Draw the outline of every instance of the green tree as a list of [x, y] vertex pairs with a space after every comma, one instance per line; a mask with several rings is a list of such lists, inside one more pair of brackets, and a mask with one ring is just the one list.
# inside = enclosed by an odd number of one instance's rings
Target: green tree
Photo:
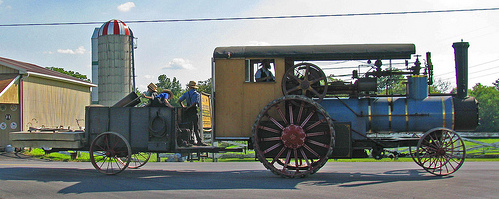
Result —
[[50, 67], [45, 67], [48, 69], [61, 73], [77, 78], [85, 81], [90, 82], [90, 78], [89, 80], [86, 75], [81, 74], [78, 72], [70, 71], [66, 71], [62, 68]]
[[212, 78], [207, 79], [209, 80], [203, 81], [199, 81], [198, 84], [199, 88], [198, 91], [203, 92], [209, 94], [213, 93], [212, 92]]
[[485, 86], [478, 83], [473, 88], [469, 93], [471, 97], [472, 96], [476, 98], [479, 103], [479, 107], [480, 125], [477, 129], [477, 131], [490, 132], [495, 132], [499, 131], [499, 91], [493, 86]]
[[[378, 86], [378, 94], [406, 94], [406, 86], [404, 83], [404, 76], [400, 74], [395, 74], [395, 75], [379, 77], [377, 82]], [[401, 70], [396, 69], [392, 71], [394, 72], [398, 72]], [[389, 69], [384, 70], [388, 72]]]
[[429, 89], [429, 93], [432, 94], [449, 93], [452, 89], [451, 83], [447, 81], [444, 81], [440, 79], [436, 79], [433, 83], [433, 85], [430, 85], [428, 89]]

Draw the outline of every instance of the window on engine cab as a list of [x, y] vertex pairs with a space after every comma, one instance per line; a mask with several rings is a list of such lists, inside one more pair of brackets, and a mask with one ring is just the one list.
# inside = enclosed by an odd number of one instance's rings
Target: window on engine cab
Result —
[[275, 82], [275, 64], [274, 59], [247, 59], [245, 65], [245, 82]]

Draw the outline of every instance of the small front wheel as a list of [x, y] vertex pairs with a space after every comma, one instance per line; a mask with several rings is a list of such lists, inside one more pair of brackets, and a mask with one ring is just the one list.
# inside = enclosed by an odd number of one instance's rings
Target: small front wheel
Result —
[[106, 132], [99, 135], [92, 141], [89, 152], [91, 162], [95, 169], [102, 173], [109, 175], [114, 175], [119, 173], [125, 170], [128, 166], [130, 162], [132, 151], [131, 153], [131, 148], [127, 140], [121, 135], [117, 133], [113, 132]]
[[444, 128], [437, 128], [428, 131], [419, 140], [416, 153], [417, 160], [420, 166], [430, 173], [439, 176], [443, 176], [451, 174], [458, 170], [464, 162], [466, 153], [464, 142], [456, 132], [452, 130]]

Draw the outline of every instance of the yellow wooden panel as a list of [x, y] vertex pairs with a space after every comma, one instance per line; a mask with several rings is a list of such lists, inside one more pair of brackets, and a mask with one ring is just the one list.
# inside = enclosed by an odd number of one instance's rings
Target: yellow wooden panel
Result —
[[276, 82], [263, 82], [255, 83], [245, 82], [245, 59], [222, 59], [216, 60], [215, 69], [215, 110], [215, 125], [217, 137], [252, 137], [251, 129], [254, 122], [259, 113], [268, 103], [277, 98], [282, 96], [281, 83], [282, 77], [284, 73], [284, 59], [275, 58], [275, 72]]
[[90, 88], [86, 86], [81, 86], [32, 76], [27, 78], [23, 82], [23, 128], [26, 129], [30, 127], [48, 127], [52, 128], [62, 126], [65, 128], [78, 129], [79, 126], [84, 126], [85, 110], [85, 106], [90, 105]]
[[215, 74], [215, 105], [216, 109], [215, 113], [216, 137], [231, 137], [235, 134], [240, 134], [241, 126], [240, 122], [242, 118], [242, 96], [242, 85], [244, 82], [244, 59], [234, 59], [230, 60], [220, 60], [216, 63]]
[[13, 104], [18, 104], [19, 102], [19, 84], [17, 80], [10, 88], [9, 87], [1, 97], [0, 95], [0, 103]]

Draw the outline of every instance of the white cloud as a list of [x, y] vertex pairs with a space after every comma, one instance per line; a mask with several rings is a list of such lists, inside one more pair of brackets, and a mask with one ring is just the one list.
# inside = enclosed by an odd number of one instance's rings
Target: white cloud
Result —
[[131, 8], [135, 7], [135, 4], [132, 2], [127, 2], [123, 4], [122, 4], [117, 7], [118, 10], [122, 12], [127, 12], [131, 10]]
[[196, 68], [191, 64], [190, 60], [188, 60], [181, 58], [175, 58], [167, 64], [163, 69], [169, 69], [178, 70], [182, 69], [193, 70]]
[[78, 48], [74, 50], [70, 49], [58, 49], [57, 52], [63, 54], [83, 54], [87, 51], [86, 50], [83, 46], [79, 46]]

